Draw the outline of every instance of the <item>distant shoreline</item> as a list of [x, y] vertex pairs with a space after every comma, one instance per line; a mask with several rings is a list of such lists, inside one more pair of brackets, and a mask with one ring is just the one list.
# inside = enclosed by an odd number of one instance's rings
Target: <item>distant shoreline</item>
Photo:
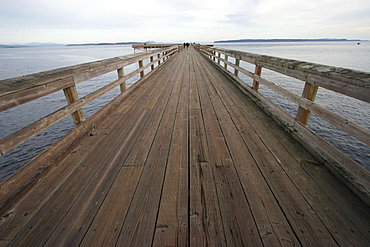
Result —
[[[162, 42], [148, 41], [146, 42], [129, 42], [107, 43], [109, 42], [103, 43], [92, 43], [70, 44], [44, 43], [39, 43], [17, 44], [10, 44], [6, 45], [4, 44], [0, 44], [0, 48], [15, 48], [36, 47], [40, 47], [63, 46], [90, 46], [113, 45], [124, 45], [147, 44], [159, 44]], [[351, 39], [240, 39], [238, 40], [223, 40], [213, 41], [213, 43], [238, 43], [259, 42], [369, 42], [369, 40]]]
[[0, 48], [17, 48], [36, 47], [42, 47], [61, 46], [92, 46], [111, 45], [126, 45], [143, 44], [145, 43], [150, 44], [155, 42], [150, 41], [148, 42], [128, 42], [108, 43], [92, 43], [72, 44], [59, 44], [51, 43], [53, 44], [45, 43], [39, 43], [31, 44], [33, 43], [27, 44], [23, 44], [17, 45], [19, 44], [14, 44], [8, 45], [0, 44]]
[[143, 44], [146, 42], [121, 42], [117, 43], [93, 43], [77, 44], [69, 44], [65, 46], [86, 46], [103, 45], [130, 45], [139, 44]]
[[351, 39], [352, 40], [346, 39], [240, 39], [238, 40], [224, 40], [214, 41], [214, 43], [233, 43], [252, 42], [336, 42], [342, 42], [349, 41], [356, 42], [367, 41], [369, 40]]

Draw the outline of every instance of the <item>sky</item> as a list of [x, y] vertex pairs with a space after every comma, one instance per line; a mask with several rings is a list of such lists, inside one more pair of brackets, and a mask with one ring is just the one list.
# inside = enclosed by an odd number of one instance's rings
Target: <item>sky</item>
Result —
[[50, 42], [66, 44], [88, 43], [144, 41], [169, 42], [211, 42], [217, 40], [245, 39], [298, 38], [306, 39], [315, 38], [327, 38], [370, 39], [370, 0], [214, 0], [188, 0], [184, 1], [174, 0], [45, 0], [0, 0], [0, 44], [18, 44], [34, 42]]

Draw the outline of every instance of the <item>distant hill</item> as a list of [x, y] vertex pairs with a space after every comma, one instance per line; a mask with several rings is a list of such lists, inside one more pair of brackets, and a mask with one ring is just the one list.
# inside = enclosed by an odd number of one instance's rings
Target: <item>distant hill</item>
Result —
[[31, 42], [33, 43], [17, 44], [0, 44], [0, 48], [13, 48], [30, 47], [42, 47], [59, 46], [64, 46], [63, 44], [51, 43], [45, 43]]
[[340, 39], [330, 39], [327, 38], [323, 39], [248, 39], [230, 40], [226, 40], [214, 41], [214, 43], [227, 43], [246, 42], [320, 42], [339, 41], [362, 41], [360, 40], [354, 39], [356, 40]]
[[110, 43], [93, 43], [77, 44], [70, 44], [66, 46], [87, 46], [104, 45], [129, 45], [138, 44], [142, 44], [146, 43], [147, 44], [152, 44], [157, 42], [152, 41], [148, 41], [146, 42], [126, 42]]
[[22, 44], [0, 44], [0, 48], [11, 48], [30, 47], [38, 47], [57, 46], [85, 46], [104, 45], [127, 45], [138, 44], [142, 44], [147, 43], [145, 44], [150, 44], [157, 43], [154, 41], [149, 41], [145, 42], [129, 42], [109, 43], [92, 43], [76, 44], [72, 44], [64, 45], [66, 44], [48, 43], [37, 43], [37, 42]]
[[23, 45], [8, 45], [0, 44], [0, 48], [18, 48], [23, 47], [27, 47], [29, 46]]

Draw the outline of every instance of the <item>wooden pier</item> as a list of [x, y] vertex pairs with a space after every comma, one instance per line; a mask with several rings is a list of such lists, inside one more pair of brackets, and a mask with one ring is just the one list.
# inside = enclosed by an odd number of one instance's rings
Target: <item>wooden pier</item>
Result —
[[[151, 58], [147, 68], [154, 70], [128, 89], [123, 86], [128, 77], [121, 68], [122, 62], [130, 59], [141, 66], [135, 73], [144, 72], [143, 57], [124, 57], [104, 62], [105, 71], [117, 69], [119, 78], [112, 87], [121, 85], [122, 94], [86, 121], [79, 110], [82, 102], [90, 99], [69, 96], [69, 104], [63, 114], [74, 113], [75, 129], [1, 184], [0, 199], [0, 246], [368, 246], [370, 242], [370, 211], [366, 201], [369, 181], [369, 172], [358, 167], [360, 189], [355, 190], [328, 166], [328, 162], [313, 151], [309, 152], [268, 114], [255, 103], [256, 99], [239, 88], [232, 79], [193, 47], [182, 50], [178, 47], [148, 53]], [[48, 80], [68, 81], [69, 73], [81, 75], [72, 78], [89, 78], [105, 72], [101, 69], [96, 72], [88, 68], [76, 68], [60, 71], [57, 77]], [[25, 135], [16, 134], [1, 142], [2, 153]], [[20, 98], [12, 101], [10, 96], [5, 96], [11, 106], [30, 99]], [[51, 116], [52, 122], [57, 121], [55, 116]]]

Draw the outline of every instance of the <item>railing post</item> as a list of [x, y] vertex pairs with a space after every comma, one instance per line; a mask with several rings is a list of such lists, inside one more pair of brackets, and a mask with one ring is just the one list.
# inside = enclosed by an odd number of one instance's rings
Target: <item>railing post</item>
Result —
[[224, 68], [227, 69], [227, 67], [228, 55], [225, 55], [225, 57]]
[[[73, 86], [63, 89], [64, 93], [65, 96], [68, 104], [70, 104], [78, 100], [79, 99], [76, 87], [74, 86]], [[81, 108], [76, 111], [72, 113], [72, 116], [74, 123], [76, 126], [85, 120], [84, 114], [82, 108]]]
[[222, 53], [218, 52], [218, 64], [220, 64], [221, 58], [221, 54]]
[[[137, 63], [139, 64], [139, 68], [143, 68], [143, 60], [141, 60]], [[142, 71], [140, 71], [140, 77], [143, 78], [144, 76], [144, 70]]]
[[[150, 62], [152, 63], [154, 60], [153, 56], [150, 57]], [[151, 67], [151, 71], [155, 70], [154, 69], [154, 64], [152, 64]]]
[[[311, 84], [306, 82], [303, 90], [302, 97], [303, 97], [313, 102], [315, 100], [317, 92], [319, 87], [316, 85]], [[305, 109], [301, 107], [299, 107], [297, 112], [296, 119], [304, 125], [306, 125], [308, 121], [308, 119], [310, 115], [310, 111]]]
[[160, 54], [157, 55], [158, 61], [158, 67], [161, 63], [160, 59], [161, 60], [160, 58]]
[[[257, 65], [256, 64], [255, 71], [254, 75], [260, 76], [262, 72], [262, 67]], [[255, 80], [253, 80], [253, 89], [256, 91], [258, 91], [259, 87], [259, 82]]]
[[[117, 70], [118, 76], [119, 78], [123, 78], [124, 76], [124, 68], [121, 68]], [[120, 85], [120, 90], [122, 94], [126, 89], [126, 81], [122, 82]]]
[[[240, 59], [236, 59], [235, 62], [235, 64], [238, 68], [240, 65]], [[234, 71], [234, 75], [238, 76], [238, 72], [240, 71], [235, 68]]]

